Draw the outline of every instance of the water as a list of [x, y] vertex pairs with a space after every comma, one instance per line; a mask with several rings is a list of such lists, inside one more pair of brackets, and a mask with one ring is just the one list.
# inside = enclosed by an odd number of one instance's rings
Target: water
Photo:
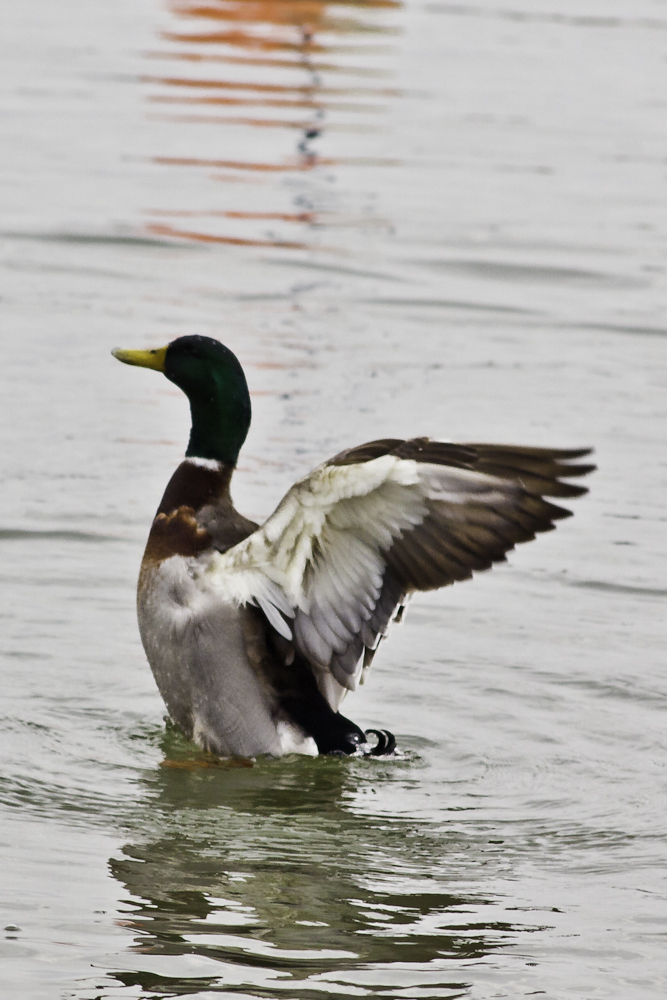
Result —
[[[4, 407], [0, 543], [2, 554], [2, 961], [3, 998], [294, 997], [481, 998], [539, 996], [552, 1000], [663, 998], [667, 988], [665, 575], [665, 138], [667, 6], [662, 0], [490, 0], [478, 3], [294, 0], [120, 0], [112, 5], [71, 0], [55, 5], [9, 0], [3, 36], [2, 282]], [[203, 758], [170, 729], [138, 641], [133, 607], [135, 578], [148, 524], [188, 434], [187, 402], [152, 372], [122, 368], [108, 356], [112, 346], [156, 347], [185, 332], [218, 336], [240, 355], [253, 392], [254, 420], [235, 485], [236, 504], [249, 516], [264, 517], [296, 477], [343, 447], [376, 437], [414, 434], [556, 446], [595, 445], [599, 468], [573, 518], [476, 581], [417, 599], [378, 657], [367, 685], [345, 704], [355, 722], [393, 729], [405, 756], [399, 760], [283, 759], [241, 768]]]

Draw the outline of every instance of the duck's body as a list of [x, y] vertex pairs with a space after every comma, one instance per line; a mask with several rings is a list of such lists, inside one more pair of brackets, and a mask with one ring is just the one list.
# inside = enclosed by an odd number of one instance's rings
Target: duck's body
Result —
[[235, 511], [229, 493], [231, 468], [210, 460], [186, 459], [178, 468], [168, 486], [152, 527], [142, 563], [138, 588], [138, 618], [142, 641], [159, 689], [174, 722], [202, 748], [221, 755], [253, 756], [262, 753], [278, 755], [290, 752], [317, 754], [317, 744], [282, 711], [262, 617], [257, 609], [220, 596], [208, 572], [213, 554], [225, 551], [250, 535], [258, 526]]
[[592, 466], [570, 464], [586, 452], [432, 442], [427, 439], [377, 441], [338, 455], [296, 484], [261, 528], [233, 507], [229, 489], [233, 470], [251, 418], [245, 378], [233, 354], [210, 338], [186, 337], [157, 352], [114, 352], [120, 360], [161, 370], [189, 395], [194, 423], [187, 456], [170, 481], [151, 528], [139, 578], [138, 613], [142, 642], [161, 693], [174, 722], [201, 747], [221, 755], [352, 753], [365, 746], [365, 733], [338, 712], [340, 702], [370, 664], [378, 643], [413, 591], [434, 589], [488, 568], [518, 542], [528, 540], [570, 513], [544, 500], [544, 496], [578, 496], [586, 490], [560, 481], [590, 471]]

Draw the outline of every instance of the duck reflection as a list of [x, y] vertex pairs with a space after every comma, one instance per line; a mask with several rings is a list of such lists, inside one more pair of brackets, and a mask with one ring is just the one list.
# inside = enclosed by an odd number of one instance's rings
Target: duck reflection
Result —
[[216, 765], [195, 752], [177, 749], [178, 736], [166, 735], [167, 760], [193, 766], [163, 767], [145, 777], [146, 802], [123, 858], [110, 861], [113, 874], [130, 895], [123, 923], [136, 932], [132, 970], [114, 973], [119, 982], [163, 995], [187, 995], [210, 989], [261, 988], [261, 996], [353, 993], [361, 996], [387, 983], [421, 990], [419, 996], [464, 995], [460, 963], [486, 956], [507, 942], [514, 926], [493, 919], [497, 901], [450, 888], [462, 843], [434, 830], [417, 829], [414, 822], [360, 812], [351, 805], [360, 792], [384, 782], [395, 782], [410, 763], [324, 758], [263, 761], [250, 768], [237, 761]]
[[[176, 0], [169, 9], [179, 25], [186, 20], [192, 29], [163, 32], [164, 48], [147, 55], [153, 60], [171, 64], [169, 73], [147, 75], [154, 118], [198, 127], [191, 132], [177, 134], [188, 147], [188, 155], [155, 156], [153, 161], [165, 166], [195, 168], [199, 183], [190, 196], [194, 205], [151, 209], [148, 230], [155, 235], [214, 243], [303, 248], [311, 246], [312, 229], [336, 222], [329, 192], [296, 188], [292, 179], [321, 167], [330, 170], [338, 164], [376, 162], [360, 157], [324, 156], [319, 147], [333, 132], [370, 132], [374, 127], [367, 117], [378, 113], [397, 92], [368, 80], [361, 85], [358, 78], [386, 76], [385, 51], [376, 38], [398, 31], [388, 15], [402, 6], [399, 0], [348, 0], [334, 4], [325, 0]], [[185, 225], [165, 220], [174, 218], [198, 220]], [[239, 181], [244, 185], [245, 195], [239, 196]], [[171, 133], [169, 143], [173, 147], [176, 133]]]

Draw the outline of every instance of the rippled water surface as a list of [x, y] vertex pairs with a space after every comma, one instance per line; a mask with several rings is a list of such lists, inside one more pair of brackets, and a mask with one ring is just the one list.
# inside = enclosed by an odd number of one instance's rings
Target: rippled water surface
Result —
[[[510, 998], [657, 1000], [667, 994], [666, 598], [665, 199], [667, 4], [662, 0], [347, 0], [60, 0], [7, 0], [1, 46], [2, 117], [0, 270], [4, 319], [0, 523], [2, 602], [2, 997], [13, 998], [289, 997]], [[152, 372], [122, 368], [108, 356], [111, 347], [157, 347], [185, 332], [219, 336], [240, 356], [253, 393], [254, 421], [235, 482], [236, 503], [248, 516], [266, 516], [295, 477], [342, 448], [375, 437], [428, 434], [457, 440], [596, 447], [599, 468], [573, 518], [476, 581], [418, 598], [377, 659], [369, 683], [345, 704], [358, 724], [393, 729], [404, 756], [393, 760], [289, 759], [231, 764], [202, 756], [170, 729], [139, 644], [134, 615], [134, 582], [148, 524], [188, 435], [187, 403], [175, 388]]]

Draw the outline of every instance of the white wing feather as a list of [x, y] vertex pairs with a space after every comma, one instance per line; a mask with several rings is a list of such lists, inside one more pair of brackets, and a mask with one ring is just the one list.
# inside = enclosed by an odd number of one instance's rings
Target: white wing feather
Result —
[[552, 523], [570, 512], [545, 501], [545, 497], [579, 496], [587, 490], [561, 481], [589, 473], [595, 466], [571, 463], [589, 453], [587, 449], [565, 451], [490, 445], [454, 445], [417, 438], [407, 441], [391, 440], [372, 442], [346, 452], [319, 467], [293, 486], [264, 525], [235, 547], [211, 557], [206, 572], [210, 584], [225, 600], [258, 605], [276, 631], [289, 640], [314, 668], [321, 689], [335, 709], [345, 691], [357, 686], [362, 652], [367, 663], [399, 606], [413, 590], [428, 590], [462, 580], [504, 558], [510, 548], [554, 527]]
[[[290, 638], [315, 667], [327, 672], [334, 655], [344, 654], [369, 621], [381, 595], [385, 565], [383, 555], [395, 539], [424, 521], [428, 514], [427, 500], [453, 505], [453, 520], [457, 519], [456, 508], [469, 502], [506, 502], [511, 484], [485, 474], [385, 455], [367, 462], [339, 466], [323, 464], [293, 486], [267, 521], [247, 539], [225, 552], [213, 555], [208, 570], [210, 583], [228, 599], [259, 605], [272, 625], [283, 637]], [[355, 688], [360, 668], [343, 680], [345, 687]], [[294, 619], [292, 630], [286, 619]]]

